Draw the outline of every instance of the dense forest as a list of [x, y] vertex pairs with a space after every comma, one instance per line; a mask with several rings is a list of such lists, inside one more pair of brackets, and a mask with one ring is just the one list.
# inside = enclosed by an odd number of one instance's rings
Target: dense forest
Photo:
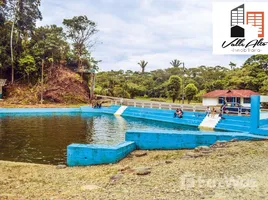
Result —
[[36, 27], [36, 21], [42, 19], [42, 15], [39, 9], [40, 4], [40, 0], [0, 0], [0, 76], [6, 78], [12, 83], [17, 80], [23, 80], [33, 84], [39, 81], [41, 74], [42, 63], [47, 67], [52, 67], [61, 63], [63, 63], [71, 68], [81, 68], [82, 66], [86, 68], [97, 68], [97, 62], [91, 56], [89, 51], [95, 42], [92, 36], [98, 31], [96, 23], [88, 19], [87, 16], [76, 16], [71, 19], [63, 19], [63, 27], [51, 25]]
[[[236, 64], [230, 62], [230, 66], [226, 67], [220, 66], [216, 66], [212, 67], [204, 66], [189, 68], [184, 69], [176, 59], [170, 62], [171, 67], [164, 69], [159, 69], [149, 72], [145, 72], [147, 67], [141, 67], [141, 72], [135, 72], [128, 70], [124, 71], [122, 70], [117, 71], [101, 72], [97, 74], [96, 93], [104, 95], [130, 98], [134, 98], [136, 96], [142, 96], [152, 98], [164, 98], [181, 99], [183, 89], [185, 98], [189, 101], [193, 99], [200, 100], [200, 96], [204, 93], [218, 89], [248, 89], [268, 95], [268, 55], [254, 55], [247, 59], [242, 67], [236, 67]], [[142, 61], [137, 64], [145, 63], [150, 64], [149, 62]]]
[[[234, 63], [230, 62], [229, 66], [221, 66], [220, 62], [218, 66], [204, 66], [184, 68], [181, 62], [175, 58], [162, 69], [158, 69], [150, 72], [146, 72], [146, 66], [150, 65], [150, 61], [141, 60], [138, 64], [141, 70], [137, 71], [127, 70], [128, 66], [119, 66], [125, 70], [114, 71], [98, 72], [98, 61], [91, 56], [91, 49], [96, 43], [94, 36], [98, 31], [96, 23], [87, 18], [87, 16], [75, 16], [70, 19], [63, 19], [62, 26], [51, 25], [36, 27], [36, 21], [42, 19], [42, 15], [39, 9], [40, 5], [40, 0], [0, 0], [0, 78], [7, 79], [10, 85], [16, 84], [27, 85], [27, 89], [35, 87], [40, 94], [40, 87], [44, 76], [44, 82], [47, 91], [58, 81], [50, 81], [57, 79], [57, 72], [53, 69], [62, 66], [63, 66], [74, 72], [84, 69], [93, 69], [97, 71], [95, 87], [95, 93], [102, 95], [131, 98], [137, 97], [162, 99], [160, 98], [171, 98], [173, 101], [182, 99], [182, 93], [189, 102], [194, 99], [198, 100], [201, 95], [207, 92], [217, 89], [249, 89], [264, 94], [268, 94], [268, 55], [256, 55], [252, 56], [244, 62], [243, 66], [238, 66]], [[80, 73], [76, 75], [90, 88], [89, 75]]]

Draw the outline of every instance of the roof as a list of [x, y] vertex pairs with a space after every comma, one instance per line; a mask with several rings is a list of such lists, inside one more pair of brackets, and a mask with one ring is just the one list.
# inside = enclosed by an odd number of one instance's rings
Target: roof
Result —
[[251, 90], [214, 90], [216, 91], [212, 91], [203, 95], [203, 97], [211, 98], [220, 97], [249, 97], [253, 95], [258, 95], [260, 94]]

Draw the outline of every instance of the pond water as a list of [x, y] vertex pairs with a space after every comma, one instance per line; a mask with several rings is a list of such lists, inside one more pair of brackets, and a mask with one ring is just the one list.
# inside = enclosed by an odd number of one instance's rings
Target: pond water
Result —
[[147, 130], [145, 129], [162, 130], [198, 130], [198, 128], [167, 123], [163, 123], [152, 121], [132, 118], [118, 117], [111, 115], [102, 115], [82, 114], [79, 113], [75, 114], [70, 114], [58, 115], [44, 114], [40, 115], [36, 114], [22, 115], [0, 115], [0, 160], [16, 161], [46, 164], [62, 164], [66, 163], [66, 150], [68, 145], [72, 143], [95, 144], [115, 144], [124, 141], [125, 132], [130, 129]]

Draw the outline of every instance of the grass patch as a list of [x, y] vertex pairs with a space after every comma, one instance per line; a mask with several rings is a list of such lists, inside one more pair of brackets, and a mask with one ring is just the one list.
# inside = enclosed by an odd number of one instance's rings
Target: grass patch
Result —
[[165, 154], [158, 154], [154, 156], [153, 155], [153, 160], [163, 160], [174, 159], [181, 158], [184, 154], [185, 151], [183, 150], [173, 150], [171, 151], [170, 151]]

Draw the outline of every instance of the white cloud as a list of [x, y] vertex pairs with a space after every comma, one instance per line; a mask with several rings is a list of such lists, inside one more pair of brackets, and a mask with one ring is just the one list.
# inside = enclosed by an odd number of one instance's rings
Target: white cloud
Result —
[[219, 65], [228, 66], [230, 61], [234, 62], [240, 65], [244, 62], [246, 56], [220, 56], [212, 55], [212, 1], [208, 0], [203, 1], [195, 0], [133, 0], [129, 1], [121, 0], [108, 0], [93, 1], [77, 0], [78, 1], [67, 0], [63, 3], [57, 4], [53, 0], [48, 0], [43, 3], [41, 8], [44, 20], [37, 25], [51, 24], [54, 23], [60, 25], [64, 18], [69, 18], [79, 15], [87, 15], [89, 19], [97, 22], [99, 30], [98, 37], [101, 42], [94, 50], [93, 56], [102, 61], [99, 67], [104, 70], [112, 70], [125, 69], [140, 70], [137, 62], [144, 59], [149, 62], [146, 70], [153, 70], [159, 68], [165, 68], [169, 67], [169, 62], [174, 59], [178, 59], [184, 61], [187, 67], [194, 67], [202, 65]]

